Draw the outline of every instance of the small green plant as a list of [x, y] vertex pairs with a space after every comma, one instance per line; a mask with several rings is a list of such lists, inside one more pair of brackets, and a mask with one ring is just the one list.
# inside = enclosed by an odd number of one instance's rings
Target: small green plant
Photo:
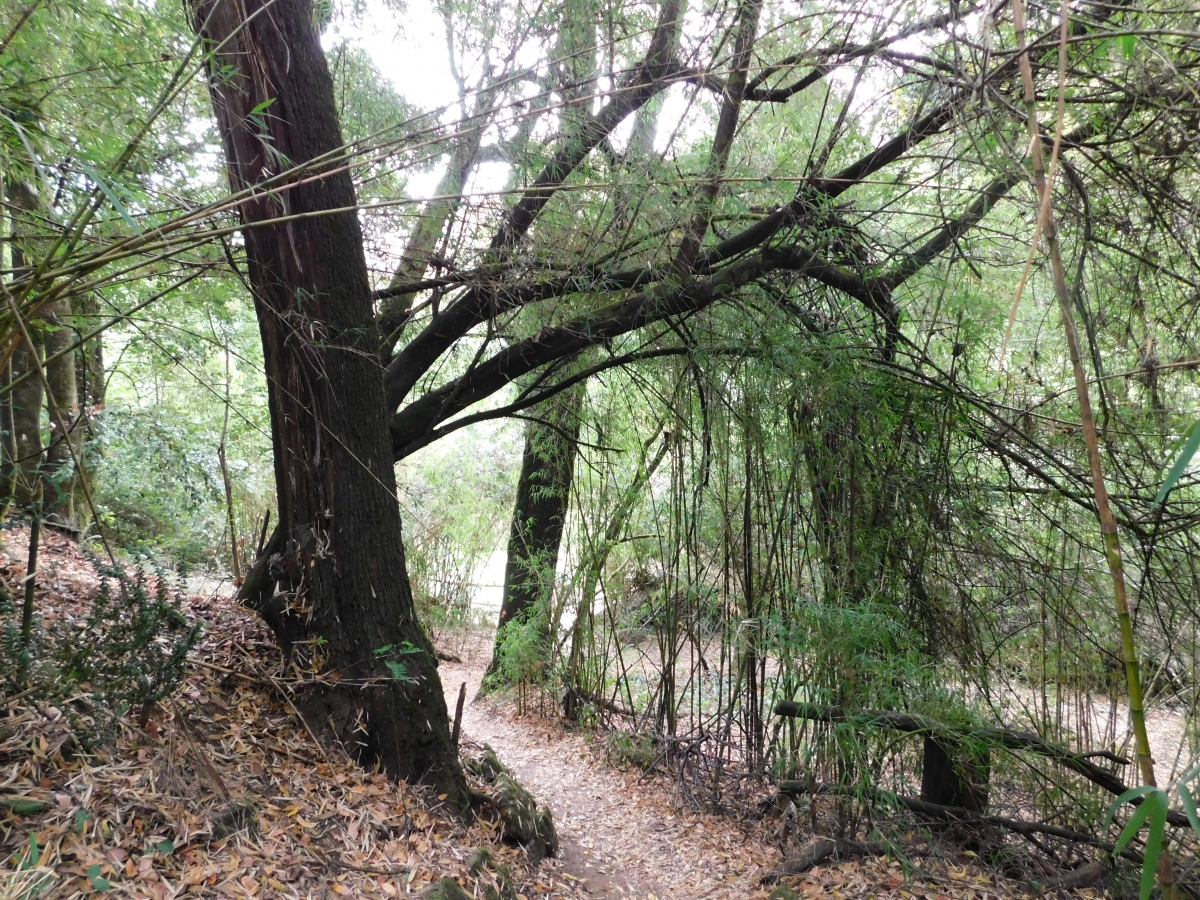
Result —
[[648, 771], [661, 761], [663, 752], [652, 736], [635, 732], [613, 731], [605, 736], [604, 743], [606, 756], [609, 760], [632, 766]]
[[40, 855], [36, 834], [30, 834], [28, 850], [18, 858], [15, 871], [0, 880], [0, 896], [14, 900], [33, 900], [49, 887], [56, 877], [53, 871], [39, 865]]
[[394, 679], [406, 684], [415, 684], [416, 680], [408, 672], [407, 668], [402, 661], [394, 658], [386, 658], [410, 655], [422, 652], [416, 647], [406, 640], [400, 647], [390, 644], [377, 648], [372, 653], [377, 658], [382, 658]]
[[518, 705], [523, 711], [528, 691], [546, 685], [549, 676], [547, 647], [549, 628], [549, 601], [544, 598], [535, 603], [528, 611], [505, 623], [498, 633], [496, 662], [493, 670], [484, 678], [484, 688], [489, 691], [512, 687], [518, 690]]
[[131, 577], [124, 570], [95, 563], [102, 582], [90, 609], [82, 620], [57, 619], [46, 629], [39, 622], [29, 643], [23, 642], [12, 604], [0, 609], [0, 670], [10, 672], [26, 671], [25, 681], [13, 688], [32, 691], [41, 699], [64, 707], [77, 739], [85, 748], [104, 741], [126, 711], [138, 710], [143, 724], [156, 703], [172, 694], [182, 682], [187, 655], [201, 635], [201, 624], [188, 622], [161, 572], [152, 581], [143, 571]]
[[87, 876], [93, 889], [99, 892], [105, 891], [111, 888], [111, 883], [101, 875], [101, 866], [98, 864], [92, 864], [87, 871]]
[[1170, 492], [1180, 480], [1200, 447], [1200, 420], [1191, 424], [1175, 445], [1180, 451], [1166, 475], [1154, 501], [1155, 505], [1163, 503]]
[[[1110, 826], [1121, 807], [1136, 800], [1141, 800], [1127, 821], [1114, 845], [1112, 853], [1117, 857], [1133, 840], [1147, 823], [1149, 830], [1144, 841], [1143, 863], [1141, 879], [1140, 900], [1148, 900], [1154, 888], [1158, 862], [1164, 848], [1165, 831], [1170, 807], [1171, 788], [1144, 785], [1125, 792], [1116, 799], [1108, 811], [1105, 824]], [[1174, 789], [1180, 798], [1194, 832], [1200, 837], [1200, 816], [1195, 798], [1189, 786], [1200, 774], [1200, 762], [1181, 775]]]
[[173, 693], [183, 679], [186, 656], [199, 639], [202, 628], [199, 622], [190, 624], [179, 608], [178, 598], [171, 596], [166, 577], [159, 571], [152, 586], [146, 574], [140, 571], [132, 578], [122, 569], [96, 564], [102, 578], [100, 589], [81, 630], [59, 625], [55, 642], [62, 673], [68, 681], [81, 685], [96, 706], [118, 716], [131, 708], [140, 709], [143, 723], [153, 705]]

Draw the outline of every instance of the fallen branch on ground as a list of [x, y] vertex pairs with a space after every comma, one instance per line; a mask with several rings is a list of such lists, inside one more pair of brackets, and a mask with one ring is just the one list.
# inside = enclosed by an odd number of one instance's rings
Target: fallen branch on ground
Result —
[[881, 845], [872, 844], [849, 840], [818, 838], [801, 848], [800, 852], [794, 856], [784, 860], [782, 864], [764, 873], [760, 880], [762, 884], [773, 884], [779, 881], [782, 876], [803, 874], [815, 866], [827, 860], [839, 861], [866, 856], [884, 855], [887, 849]]
[[[1091, 834], [1048, 824], [979, 813], [959, 807], [947, 806], [900, 795], [895, 795], [873, 790], [871, 799], [883, 802], [894, 802], [911, 811], [944, 821], [966, 825], [999, 827], [1025, 836], [1034, 835], [1047, 835], [1080, 844], [1095, 847], [1109, 854], [1113, 852], [1114, 844]], [[779, 793], [789, 796], [807, 795], [813, 792], [815, 787], [804, 781], [784, 781], [775, 784]], [[854, 792], [836, 785], [817, 783], [814, 790], [818, 794], [849, 794]], [[1126, 847], [1119, 855], [1140, 865], [1142, 861], [1141, 855]]]
[[[952, 726], [924, 716], [879, 710], [848, 711], [840, 707], [784, 701], [780, 701], [773, 712], [779, 716], [831, 723], [848, 723], [882, 727], [915, 735], [952, 736], [960, 740], [975, 739], [1008, 749], [1032, 752], [1050, 759], [1082, 776], [1115, 796], [1123, 794], [1130, 789], [1118, 776], [1089, 761], [1093, 757], [1102, 757], [1126, 766], [1129, 761], [1105, 750], [1073, 753], [1066, 747], [1049, 742], [1037, 734], [1005, 728]], [[1187, 815], [1171, 809], [1167, 821], [1173, 826], [1183, 828], [1191, 827]], [[1141, 798], [1131, 801], [1137, 805]]]

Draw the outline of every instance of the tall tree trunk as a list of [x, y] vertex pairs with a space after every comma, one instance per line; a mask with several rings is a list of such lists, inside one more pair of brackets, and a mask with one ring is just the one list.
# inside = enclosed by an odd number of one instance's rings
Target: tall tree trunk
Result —
[[[51, 421], [50, 433], [51, 438], [46, 450], [46, 465], [43, 472], [43, 510], [50, 521], [75, 527], [76, 523], [75, 494], [79, 474], [75, 469], [75, 459], [80, 458], [84, 433], [80, 417], [75, 352], [67, 352], [46, 363], [46, 376], [53, 399], [68, 433], [61, 434], [56, 420]], [[74, 333], [69, 326], [70, 301], [58, 301], [45, 308], [42, 315], [46, 323], [44, 345], [47, 359], [67, 349], [74, 340]]]
[[[17, 459], [13, 421], [13, 401], [9, 387], [12, 382], [12, 362], [11, 357], [0, 369], [0, 386], [3, 390], [0, 400], [0, 519], [6, 517], [14, 498], [17, 466]], [[0, 268], [7, 271], [12, 269], [12, 253], [10, 235], [10, 216], [0, 215]], [[8, 205], [7, 177], [0, 176], [0, 199], [6, 209]]]
[[[41, 417], [44, 394], [41, 380], [34, 374], [15, 387], [11, 394], [11, 409], [13, 433], [14, 466], [13, 470], [14, 484], [13, 498], [18, 507], [25, 509], [31, 506], [38, 497], [41, 487], [41, 467], [43, 451], [41, 429]], [[28, 347], [23, 342], [14, 352], [12, 360], [12, 376], [14, 381], [21, 376], [36, 372], [35, 362]], [[36, 331], [31, 328], [31, 336], [36, 341]]]
[[274, 448], [279, 523], [267, 565], [278, 592], [255, 595], [256, 606], [287, 650], [337, 673], [339, 680], [305, 699], [309, 711], [365, 759], [377, 759], [393, 777], [431, 782], [462, 807], [469, 797], [453, 745], [433, 647], [419, 625], [406, 572], [371, 298], [359, 224], [355, 212], [311, 214], [354, 207], [354, 189], [337, 151], [343, 145], [332, 85], [309, 0], [242, 1], [192, 0], [193, 25], [220, 49], [212, 61], [209, 84], [232, 187], [237, 192], [298, 165], [304, 177], [279, 180], [272, 191], [256, 190], [241, 204], [247, 260], [263, 345]]
[[[576, 387], [552, 398], [542, 409], [544, 422], [528, 422], [510, 534], [501, 608], [490, 675], [499, 673], [502, 642], [507, 624], [537, 613], [539, 605], [545, 610], [543, 642], [549, 645], [549, 608], [572, 483], [584, 388]], [[564, 0], [554, 56], [562, 101], [562, 138], [564, 145], [579, 140], [580, 131], [590, 115], [590, 98], [594, 92], [597, 11], [592, 0]]]
[[10, 359], [0, 370], [0, 389], [4, 389], [4, 394], [0, 398], [0, 520], [6, 517], [14, 499], [17, 467], [15, 462], [17, 458], [13, 420], [13, 400], [9, 387], [12, 381], [12, 362]]
[[435, 191], [434, 198], [423, 206], [387, 290], [397, 292], [385, 297], [379, 310], [379, 327], [381, 335], [381, 357], [385, 363], [390, 360], [407, 323], [416, 292], [399, 292], [404, 285], [419, 280], [434, 261], [436, 247], [460, 206], [461, 193], [477, 163], [482, 136], [491, 117], [500, 88], [494, 83], [479, 93], [467, 129], [454, 146], [447, 168]]
[[[28, 326], [39, 357], [45, 356], [45, 374], [52, 397], [44, 397], [45, 386], [40, 376], [30, 378], [5, 401], [4, 419], [11, 423], [13, 436], [7, 447], [17, 466], [6, 465], [6, 475], [14, 471], [21, 473], [15, 491], [18, 502], [27, 507], [36, 494], [42, 498], [42, 513], [50, 522], [75, 527], [75, 493], [79, 479], [75, 461], [81, 458], [83, 439], [79, 403], [75, 352], [65, 352], [74, 340], [71, 319], [74, 310], [71, 299], [61, 299], [43, 306]], [[27, 159], [7, 173], [4, 190], [10, 217], [10, 250], [12, 270], [31, 269], [39, 263], [53, 222], [53, 210], [41, 194], [31, 159]], [[29, 348], [22, 342], [14, 356], [10, 379], [36, 372]], [[50, 442], [43, 448], [41, 432], [42, 403], [59, 412], [50, 417]]]
[[[89, 452], [98, 452], [101, 445], [95, 441], [96, 433], [92, 425], [94, 418], [104, 406], [106, 387], [102, 336], [96, 336], [81, 347], [74, 367], [77, 386], [76, 392], [79, 414], [79, 433], [77, 437], [81, 460], [87, 460]], [[74, 299], [76, 311], [86, 325], [100, 315], [100, 302], [90, 293]], [[82, 530], [87, 526], [90, 510], [86, 500], [82, 478], [77, 478], [74, 483], [75, 494], [74, 501], [76, 521]], [[86, 478], [94, 496], [96, 488], [97, 465], [86, 464]]]
[[724, 89], [721, 109], [710, 151], [705, 180], [695, 193], [692, 216], [675, 260], [675, 265], [681, 274], [689, 274], [709, 229], [714, 208], [740, 119], [741, 106], [748, 77], [762, 4], [762, 0], [746, 0], [739, 5], [731, 70]]
[[506, 626], [544, 612], [542, 639], [549, 643], [549, 611], [572, 484], [583, 394], [582, 387], [577, 386], [554, 397], [539, 409], [545, 423], [530, 423], [527, 429], [510, 533], [501, 607], [491, 670], [493, 677], [499, 671]]
[[[12, 358], [11, 376], [13, 381], [24, 375], [31, 374], [11, 392], [13, 498], [20, 508], [28, 509], [40, 499], [43, 446], [41, 427], [44, 393], [42, 382], [36, 375], [36, 362], [29, 347], [23, 341], [18, 344]], [[12, 269], [15, 274], [36, 263], [37, 226], [33, 216], [39, 202], [34, 188], [18, 174], [12, 173], [6, 178], [5, 193], [10, 214], [10, 245]], [[39, 357], [42, 353], [43, 330], [38, 322], [31, 322], [29, 331]]]

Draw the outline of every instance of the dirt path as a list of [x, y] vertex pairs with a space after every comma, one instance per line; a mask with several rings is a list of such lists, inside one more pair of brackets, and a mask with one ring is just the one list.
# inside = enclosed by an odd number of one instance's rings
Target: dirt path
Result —
[[777, 851], [758, 840], [746, 839], [732, 821], [672, 809], [668, 791], [661, 783], [641, 781], [638, 773], [618, 771], [605, 765], [602, 756], [591, 749], [581, 733], [568, 732], [555, 723], [517, 716], [512, 705], [487, 699], [474, 700], [490, 648], [485, 640], [474, 640], [454, 649], [463, 659], [462, 664], [442, 662], [440, 671], [451, 711], [462, 683], [468, 683], [462, 726], [464, 738], [491, 745], [540, 802], [551, 808], [562, 845], [561, 870], [580, 880], [598, 897], [626, 897], [671, 900], [678, 898], [749, 898], [759, 890], [757, 875], [778, 861]]

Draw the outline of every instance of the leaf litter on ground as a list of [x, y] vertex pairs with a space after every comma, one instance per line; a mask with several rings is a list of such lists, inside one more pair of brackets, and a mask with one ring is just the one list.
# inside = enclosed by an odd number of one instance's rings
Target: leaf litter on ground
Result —
[[[393, 897], [413, 895], [445, 876], [457, 879], [469, 895], [481, 896], [496, 878], [490, 869], [472, 876], [467, 863], [473, 850], [483, 846], [511, 873], [514, 895], [577, 898], [586, 895], [579, 883], [561, 874], [553, 860], [534, 867], [521, 849], [504, 844], [494, 823], [458, 819], [425, 787], [392, 782], [384, 774], [364, 769], [338, 748], [316, 742], [291, 702], [282, 659], [262, 623], [229, 596], [185, 596], [183, 612], [205, 622], [205, 634], [190, 656], [186, 680], [175, 697], [155, 709], [144, 731], [126, 715], [115, 739], [86, 755], [78, 753], [64, 712], [22, 697], [0, 701], [0, 797], [29, 801], [19, 812], [8, 801], [0, 806], [0, 900], [34, 897], [69, 898], [101, 895], [163, 899], [185, 896], [246, 898]], [[86, 557], [69, 539], [51, 535], [43, 546], [37, 603], [40, 616], [83, 619], [99, 582]], [[7, 583], [14, 586], [25, 573], [19, 532], [8, 532], [9, 553], [0, 560]]]
[[[264, 625], [223, 590], [184, 596], [184, 613], [205, 622], [205, 634], [190, 656], [186, 679], [175, 698], [157, 707], [143, 731], [127, 715], [115, 739], [88, 754], [77, 753], [64, 712], [20, 695], [0, 700], [0, 900], [110, 896], [164, 900], [183, 896], [248, 898], [402, 897], [419, 893], [443, 877], [454, 877], [470, 896], [483, 898], [500, 883], [489, 869], [472, 875], [468, 859], [481, 846], [511, 872], [510, 900], [537, 897], [768, 898], [760, 876], [782, 860], [768, 821], [731, 818], [682, 808], [670, 778], [611, 767], [591, 735], [534, 715], [518, 715], [513, 702], [495, 698], [468, 706], [463, 734], [493, 746], [541, 801], [550, 804], [566, 846], [565, 858], [532, 865], [524, 851], [503, 843], [497, 823], [456, 818], [426, 787], [395, 782], [360, 766], [339, 748], [317, 741], [291, 699], [295, 684]], [[1022, 900], [1031, 896], [1027, 884], [1002, 877], [967, 854], [941, 853], [903, 862], [879, 856], [826, 865], [783, 879], [802, 898], [845, 900]], [[36, 608], [45, 619], [84, 620], [101, 581], [77, 543], [51, 532], [44, 537]], [[464, 680], [478, 682], [491, 640], [487, 633], [469, 636], [466, 662], [441, 667], [449, 694]], [[0, 573], [13, 589], [25, 575], [23, 528], [7, 532]], [[1085, 888], [1074, 893], [1086, 899], [1101, 892]]]

